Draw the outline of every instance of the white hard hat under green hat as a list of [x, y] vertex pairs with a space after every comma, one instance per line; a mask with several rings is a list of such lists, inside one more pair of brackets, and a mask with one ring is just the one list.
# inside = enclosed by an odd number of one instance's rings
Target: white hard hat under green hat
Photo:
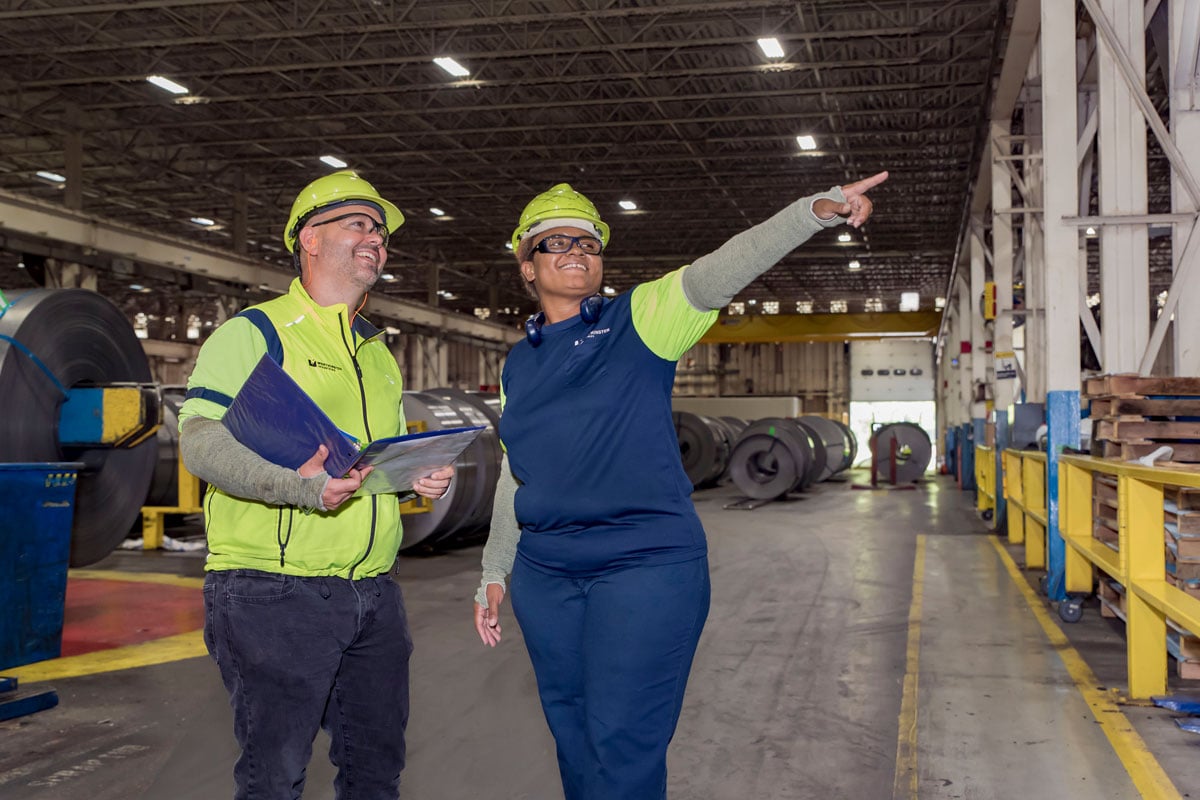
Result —
[[584, 195], [576, 191], [568, 183], [560, 183], [534, 197], [526, 206], [512, 235], [511, 243], [514, 253], [518, 251], [521, 240], [531, 234], [553, 227], [565, 226], [578, 222], [587, 223], [578, 227], [594, 229], [603, 245], [607, 246], [610, 234], [610, 227], [602, 221], [594, 204]]
[[299, 232], [313, 215], [336, 207], [355, 204], [363, 204], [378, 210], [389, 233], [394, 233], [406, 220], [397, 206], [383, 198], [372, 185], [353, 171], [344, 170], [326, 175], [311, 182], [298, 194], [292, 206], [288, 221], [284, 231], [284, 242], [289, 252], [294, 252]]

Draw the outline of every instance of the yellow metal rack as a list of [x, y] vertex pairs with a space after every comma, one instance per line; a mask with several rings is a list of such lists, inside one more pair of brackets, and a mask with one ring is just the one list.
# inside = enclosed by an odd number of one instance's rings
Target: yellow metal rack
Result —
[[[1065, 584], [1067, 593], [1091, 593], [1094, 582], [1094, 569], [1100, 570], [1124, 586], [1127, 601], [1126, 618], [1127, 664], [1129, 697], [1141, 699], [1166, 692], [1167, 686], [1167, 654], [1168, 620], [1194, 634], [1200, 633], [1200, 599], [1177, 587], [1167, 574], [1167, 549], [1164, 537], [1164, 486], [1200, 488], [1200, 473], [1066, 454], [1060, 458], [1059, 497], [1060, 525], [1066, 543]], [[1118, 507], [1118, 540], [1116, 550], [1093, 536], [1093, 477], [1096, 472], [1117, 477]]]

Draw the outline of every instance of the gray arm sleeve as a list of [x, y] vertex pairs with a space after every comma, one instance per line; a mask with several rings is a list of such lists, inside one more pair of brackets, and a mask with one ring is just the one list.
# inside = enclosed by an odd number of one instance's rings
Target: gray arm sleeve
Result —
[[187, 470], [230, 495], [277, 505], [292, 505], [307, 509], [324, 510], [322, 494], [330, 476], [323, 472], [311, 478], [303, 478], [297, 471], [273, 464], [240, 443], [220, 421], [201, 417], [191, 417], [182, 424], [179, 444], [180, 452]]
[[482, 555], [482, 580], [475, 599], [484, 608], [488, 607], [486, 596], [486, 586], [491, 583], [497, 583], [504, 587], [506, 577], [511, 573], [521, 532], [519, 525], [515, 516], [514, 503], [515, 494], [518, 484], [509, 467], [507, 453], [502, 457], [493, 505], [489, 536]]
[[821, 221], [812, 211], [812, 204], [821, 197], [844, 203], [845, 199], [840, 187], [833, 187], [830, 191], [802, 198], [796, 201], [765, 221], [736, 235], [716, 250], [698, 259], [682, 273], [681, 281], [685, 296], [694, 308], [703, 311], [724, 308], [743, 289], [787, 254], [823, 228], [841, 225], [846, 218], [840, 216]]

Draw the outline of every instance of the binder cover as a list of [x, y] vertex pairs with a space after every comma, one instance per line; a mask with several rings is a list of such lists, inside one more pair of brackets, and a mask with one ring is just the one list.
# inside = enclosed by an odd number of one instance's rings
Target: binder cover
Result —
[[324, 468], [332, 477], [343, 477], [352, 467], [375, 466], [375, 471], [368, 476], [358, 494], [409, 492], [413, 481], [453, 462], [485, 428], [481, 426], [440, 430], [376, 440], [360, 450], [351, 437], [341, 431], [286, 372], [268, 356], [264, 354], [233, 400], [222, 421], [236, 439], [272, 463], [296, 470], [312, 457], [320, 444], [325, 444], [329, 452]]

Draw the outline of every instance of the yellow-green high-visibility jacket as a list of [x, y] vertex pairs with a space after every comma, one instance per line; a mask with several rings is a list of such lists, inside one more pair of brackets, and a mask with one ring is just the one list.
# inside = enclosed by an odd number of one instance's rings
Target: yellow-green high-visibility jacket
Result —
[[[270, 354], [342, 431], [356, 438], [361, 447], [376, 439], [406, 433], [401, 399], [402, 385], [398, 364], [382, 339], [382, 332], [357, 315], [351, 326], [346, 305], [318, 306], [296, 279], [287, 294], [247, 309], [220, 326], [201, 348], [179, 416], [181, 425], [193, 415], [221, 420], [229, 404], [264, 353]], [[204, 503], [209, 552], [207, 570], [254, 569], [294, 575], [363, 578], [387, 572], [395, 560], [401, 539], [401, 524], [396, 494], [354, 497], [328, 513], [234, 497], [210, 485]]]

